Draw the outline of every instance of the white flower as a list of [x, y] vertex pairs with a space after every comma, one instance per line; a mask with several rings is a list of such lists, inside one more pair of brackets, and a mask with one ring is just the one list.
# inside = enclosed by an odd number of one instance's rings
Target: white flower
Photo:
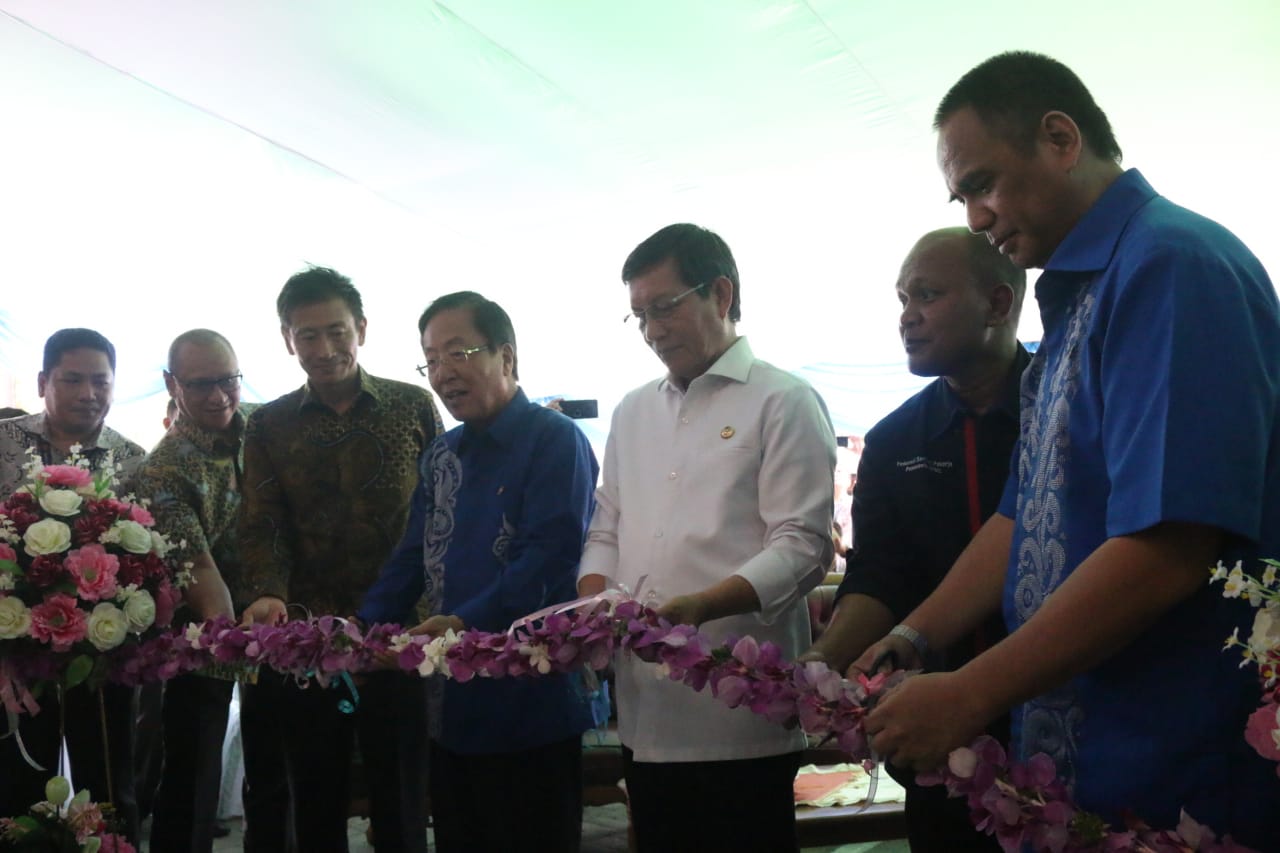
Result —
[[1259, 656], [1263, 656], [1271, 649], [1280, 648], [1280, 602], [1273, 602], [1266, 607], [1259, 609], [1254, 618], [1253, 629], [1247, 645]]
[[75, 490], [58, 488], [45, 490], [39, 497], [39, 503], [44, 510], [52, 515], [65, 517], [77, 515], [83, 503], [83, 499]]
[[186, 628], [184, 636], [191, 648], [197, 650], [201, 648], [200, 641], [202, 637], [202, 626], [198, 623], [189, 623]]
[[31, 623], [30, 611], [18, 597], [0, 597], [0, 639], [15, 639], [28, 635]]
[[388, 647], [391, 652], [398, 654], [412, 644], [414, 636], [406, 632], [395, 635], [389, 639]]
[[123, 610], [128, 622], [129, 630], [135, 633], [139, 633], [154, 625], [156, 609], [155, 602], [150, 592], [140, 589], [135, 591], [125, 600]]
[[669, 679], [670, 675], [670, 666], [665, 662], [658, 662], [653, 667], [654, 676], [656, 680], [660, 680]]
[[12, 574], [5, 572], [0, 572], [0, 591], [12, 591], [15, 587], [15, 582]]
[[29, 555], [34, 556], [63, 552], [69, 549], [71, 542], [71, 530], [68, 525], [55, 519], [43, 519], [29, 526], [23, 536], [26, 551]]
[[124, 612], [110, 602], [99, 602], [91, 613], [88, 620], [88, 640], [100, 651], [107, 651], [120, 645], [126, 638], [128, 631], [128, 620]]
[[529, 658], [530, 665], [537, 669], [538, 672], [545, 675], [551, 671], [551, 661], [548, 649], [545, 645], [541, 644], [532, 645], [526, 644], [522, 644], [519, 648], [519, 652]]
[[1245, 589], [1246, 583], [1242, 570], [1241, 564], [1237, 563], [1230, 571], [1227, 577], [1223, 592], [1224, 597], [1231, 598], [1238, 598]]
[[1263, 585], [1269, 588], [1275, 585], [1277, 578], [1277, 566], [1274, 564], [1268, 563], [1263, 575], [1262, 580]]
[[978, 754], [968, 747], [963, 747], [954, 750], [949, 754], [947, 762], [949, 771], [956, 776], [963, 779], [971, 778], [975, 773], [978, 763]]
[[156, 555], [162, 558], [166, 556], [172, 546], [163, 535], [151, 529], [150, 533], [152, 541], [151, 546]]
[[1212, 583], [1227, 578], [1228, 574], [1228, 571], [1223, 562], [1219, 560], [1216, 566], [1212, 571], [1210, 581]]
[[119, 543], [124, 550], [137, 554], [144, 554], [150, 552], [152, 548], [151, 532], [140, 524], [130, 520], [118, 520], [99, 538], [102, 543]]

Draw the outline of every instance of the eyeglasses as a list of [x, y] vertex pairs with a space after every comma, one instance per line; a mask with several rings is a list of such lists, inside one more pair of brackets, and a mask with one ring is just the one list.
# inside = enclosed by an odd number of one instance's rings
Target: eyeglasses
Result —
[[633, 318], [637, 320], [640, 328], [644, 328], [648, 322], [655, 320], [662, 321], [671, 317], [681, 300], [693, 293], [706, 287], [710, 282], [704, 282], [685, 291], [668, 300], [662, 301], [657, 301], [642, 309], [630, 312], [623, 317], [623, 322], [627, 323]]
[[419, 374], [425, 377], [440, 366], [446, 361], [456, 366], [466, 363], [472, 354], [491, 349], [491, 343], [479, 346], [445, 352], [442, 357], [428, 357], [426, 363], [415, 368]]
[[239, 373], [219, 378], [198, 379], [186, 381], [175, 378], [178, 384], [188, 393], [199, 396], [210, 396], [216, 387], [228, 395], [239, 389], [243, 377], [243, 373]]

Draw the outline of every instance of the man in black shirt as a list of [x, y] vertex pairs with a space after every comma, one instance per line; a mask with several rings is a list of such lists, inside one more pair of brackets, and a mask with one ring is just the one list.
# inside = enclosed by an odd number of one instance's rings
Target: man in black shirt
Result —
[[[1007, 478], [1010, 455], [1018, 435], [1019, 378], [1030, 357], [1015, 338], [1026, 274], [1000, 255], [984, 237], [955, 227], [929, 233], [918, 241], [905, 260], [895, 288], [902, 307], [900, 333], [912, 373], [939, 378], [878, 423], [867, 435], [854, 491], [853, 524], [857, 534], [837, 596], [837, 607], [830, 625], [803, 659], [825, 661], [832, 669], [845, 670], [867, 647], [884, 636], [935, 589], [981, 524], [996, 510]], [[906, 774], [908, 834], [912, 851], [997, 851], [1000, 845], [972, 828], [963, 799], [948, 800], [944, 787], [916, 787]], [[953, 670], [1005, 634], [998, 613], [966, 642], [926, 655], [931, 670]], [[1007, 726], [994, 735], [1007, 742]]]

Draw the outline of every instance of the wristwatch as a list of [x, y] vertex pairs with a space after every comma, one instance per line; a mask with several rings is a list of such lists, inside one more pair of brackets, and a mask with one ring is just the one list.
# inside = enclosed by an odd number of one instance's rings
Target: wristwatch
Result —
[[927, 639], [919, 632], [910, 626], [903, 624], [897, 624], [889, 633], [889, 635], [902, 637], [911, 643], [922, 663], [926, 660], [929, 650], [929, 645]]

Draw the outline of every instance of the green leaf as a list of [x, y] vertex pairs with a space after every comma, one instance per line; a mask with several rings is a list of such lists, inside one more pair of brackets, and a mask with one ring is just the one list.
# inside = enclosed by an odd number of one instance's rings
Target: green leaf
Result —
[[88, 678], [94, 667], [94, 660], [87, 655], [82, 654], [74, 658], [67, 667], [64, 676], [64, 685], [69, 688], [77, 685], [83, 682]]

